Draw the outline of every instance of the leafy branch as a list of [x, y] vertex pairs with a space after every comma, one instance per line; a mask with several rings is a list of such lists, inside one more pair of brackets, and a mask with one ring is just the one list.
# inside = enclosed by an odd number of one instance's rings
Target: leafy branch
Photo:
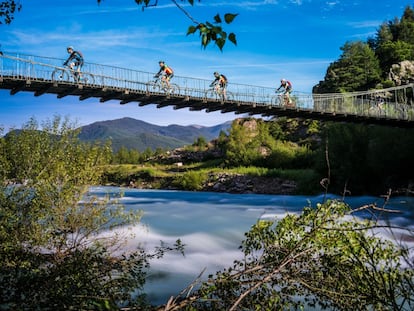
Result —
[[12, 0], [9, 0], [5, 1], [1, 1], [0, 4], [0, 25], [3, 24], [10, 24], [14, 18], [14, 14], [17, 10], [17, 12], [21, 10], [22, 6], [19, 1]]
[[[170, 0], [175, 4], [178, 9], [182, 11], [187, 18], [191, 20], [194, 25], [189, 26], [187, 31], [187, 35], [193, 34], [198, 32], [201, 40], [201, 44], [204, 49], [213, 41], [221, 51], [222, 51], [225, 44], [228, 40], [235, 45], [237, 45], [236, 35], [232, 32], [228, 33], [224, 31], [222, 26], [224, 21], [225, 24], [231, 24], [238, 14], [228, 13], [224, 14], [223, 18], [218, 14], [215, 15], [212, 22], [207, 21], [203, 23], [198, 21], [190, 15], [188, 11], [176, 0]], [[143, 10], [148, 7], [154, 7], [158, 5], [158, 0], [134, 0], [138, 5], [142, 5]], [[181, 2], [188, 2], [192, 7], [194, 4], [194, 0], [181, 0]], [[97, 0], [99, 4], [103, 0]]]

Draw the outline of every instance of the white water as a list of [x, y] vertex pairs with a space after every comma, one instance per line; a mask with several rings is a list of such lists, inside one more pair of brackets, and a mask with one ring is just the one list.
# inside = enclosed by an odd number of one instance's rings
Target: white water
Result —
[[[241, 254], [238, 248], [245, 234], [257, 220], [265, 218], [270, 219], [281, 218], [288, 213], [297, 213], [302, 211], [303, 207], [323, 202], [324, 196], [299, 196], [243, 194], [239, 195], [220, 193], [130, 189], [112, 187], [95, 187], [90, 190], [95, 194], [115, 194], [121, 191], [125, 194], [121, 201], [127, 209], [144, 211], [140, 226], [133, 228], [136, 237], [130, 241], [127, 247], [133, 249], [139, 245], [143, 246], [149, 251], [159, 245], [161, 240], [172, 245], [179, 238], [185, 246], [185, 256], [174, 253], [167, 254], [162, 259], [151, 262], [151, 277], [148, 281], [145, 289], [152, 303], [166, 303], [169, 297], [177, 294], [194, 280], [204, 268], [208, 268], [203, 275], [204, 279], [215, 272], [231, 265], [234, 259], [239, 259]], [[406, 197], [393, 198], [386, 208], [404, 211], [397, 214], [390, 214], [391, 220], [393, 224], [414, 229], [414, 198]], [[353, 207], [357, 207], [376, 202], [380, 208], [383, 203], [383, 199], [372, 197], [355, 197], [344, 200]]]

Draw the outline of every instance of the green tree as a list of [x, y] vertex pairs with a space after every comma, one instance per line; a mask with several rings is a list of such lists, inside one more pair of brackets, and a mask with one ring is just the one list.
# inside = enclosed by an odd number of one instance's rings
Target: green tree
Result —
[[[128, 252], [119, 252], [119, 247], [129, 237], [127, 231], [119, 229], [138, 223], [142, 213], [125, 210], [115, 199], [100, 200], [88, 194], [89, 187], [99, 181], [101, 168], [109, 162], [111, 148], [84, 144], [78, 140], [78, 132], [68, 120], [56, 117], [51, 121], [46, 121], [41, 127], [33, 118], [19, 131], [12, 131], [6, 136], [0, 139], [0, 164], [1, 170], [0, 196], [0, 309], [5, 310], [26, 310], [36, 308], [41, 310], [64, 309], [89, 310], [118, 309], [120, 305], [145, 305], [142, 289], [145, 279], [145, 272], [151, 259], [162, 255], [169, 247], [160, 247], [151, 254], [139, 248]], [[107, 232], [111, 232], [110, 237], [105, 237]]]
[[140, 163], [140, 154], [139, 150], [135, 149], [130, 149], [129, 151], [129, 155], [130, 163], [132, 164], [136, 164]]
[[125, 146], [121, 146], [115, 154], [114, 154], [112, 162], [116, 164], [125, 164], [130, 163], [129, 155], [129, 151]]
[[259, 162], [267, 152], [268, 148], [267, 147], [271, 142], [265, 139], [270, 138], [269, 132], [264, 131], [265, 126], [261, 120], [256, 120], [252, 118], [247, 119], [239, 119], [234, 121], [230, 130], [227, 142], [225, 160], [226, 164], [232, 166], [247, 166]]
[[197, 138], [192, 145], [195, 147], [199, 148], [201, 150], [206, 148], [208, 144], [205, 138], [201, 136]]
[[154, 154], [154, 153], [150, 147], [147, 147], [141, 154], [141, 161], [144, 162], [149, 160]]
[[346, 92], [371, 89], [375, 87], [377, 83], [381, 81], [381, 76], [382, 74], [379, 62], [374, 52], [367, 43], [360, 41], [355, 42], [347, 42], [340, 48], [343, 52], [338, 61], [336, 61], [328, 67], [324, 80], [314, 87], [314, 93], [325, 93]]
[[408, 43], [404, 41], [399, 40], [397, 41], [388, 41], [383, 43], [379, 45], [376, 52], [378, 56], [380, 61], [381, 67], [384, 71], [387, 75], [392, 65], [400, 62], [406, 60], [414, 60], [413, 44]]
[[309, 307], [317, 307], [330, 310], [412, 310], [414, 303], [414, 272], [408, 246], [401, 244], [395, 244], [390, 240], [376, 235], [376, 228], [384, 228], [378, 220], [363, 220], [358, 217], [360, 212], [367, 212], [377, 216], [385, 211], [374, 204], [353, 211], [344, 202], [333, 200], [311, 207], [306, 207], [301, 214], [290, 214], [275, 221], [260, 220], [247, 233], [241, 247], [243, 259], [236, 260], [233, 265], [210, 276], [198, 292], [186, 300], [187, 310], [289, 310], [296, 309], [305, 310]]
[[404, 11], [403, 15], [400, 19], [396, 18], [392, 21], [387, 22], [382, 24], [378, 30], [375, 38], [371, 38], [369, 41], [369, 45], [373, 48], [380, 62], [384, 77], [385, 79], [392, 65], [400, 62], [404, 60], [414, 60], [414, 13], [413, 9], [409, 6], [407, 6]]

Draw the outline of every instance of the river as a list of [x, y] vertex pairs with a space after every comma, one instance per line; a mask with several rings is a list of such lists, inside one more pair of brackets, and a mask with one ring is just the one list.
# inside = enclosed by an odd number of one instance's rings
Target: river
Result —
[[[313, 206], [324, 201], [325, 195], [309, 196], [238, 194], [160, 190], [150, 190], [109, 187], [92, 187], [91, 192], [98, 195], [124, 193], [121, 201], [127, 209], [144, 211], [140, 226], [133, 228], [136, 235], [126, 247], [133, 249], [140, 244], [150, 251], [162, 241], [172, 245], [179, 238], [185, 246], [185, 256], [175, 253], [169, 253], [161, 259], [151, 262], [151, 273], [145, 289], [149, 296], [150, 301], [155, 304], [165, 303], [171, 295], [176, 295], [196, 278], [205, 267], [204, 278], [218, 270], [231, 265], [234, 259], [238, 259], [242, 256], [238, 249], [246, 231], [259, 219], [269, 219], [280, 218], [289, 213], [299, 213], [306, 206]], [[390, 214], [392, 224], [414, 229], [414, 197], [393, 197], [388, 204], [386, 208], [402, 212]], [[366, 204], [375, 203], [381, 208], [385, 199], [375, 197], [363, 196], [344, 199], [351, 207], [358, 207]], [[329, 194], [328, 198], [341, 198]]]

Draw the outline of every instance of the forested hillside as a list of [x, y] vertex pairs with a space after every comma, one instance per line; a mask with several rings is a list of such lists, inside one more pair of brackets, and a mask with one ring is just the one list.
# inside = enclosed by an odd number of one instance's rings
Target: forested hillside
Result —
[[103, 142], [110, 140], [114, 152], [118, 152], [121, 148], [130, 150], [135, 149], [142, 152], [148, 149], [153, 151], [157, 149], [168, 150], [191, 144], [200, 137], [209, 140], [216, 138], [222, 130], [226, 131], [230, 127], [229, 123], [220, 124], [215, 126], [207, 127], [194, 125], [186, 126], [177, 125], [159, 126], [131, 118], [126, 117], [121, 119], [110, 120], [97, 122], [81, 127], [79, 137], [81, 141], [90, 142]]
[[394, 20], [384, 22], [379, 28], [375, 36], [370, 38], [365, 42], [361, 41], [347, 42], [340, 48], [343, 52], [339, 59], [328, 66], [324, 80], [314, 87], [313, 92], [318, 93], [348, 92], [380, 88], [384, 88], [396, 85], [406, 84], [414, 81], [413, 75], [414, 71], [412, 62], [414, 59], [414, 10], [409, 6], [407, 6], [401, 18], [395, 18]]
[[[414, 170], [411, 163], [414, 155], [414, 130], [376, 126], [326, 123], [321, 134], [322, 141], [318, 155], [319, 159], [315, 164], [315, 169], [321, 173], [329, 167], [330, 184], [331, 190], [338, 191], [347, 188], [352, 194], [369, 193], [376, 193], [381, 189], [407, 189], [411, 194], [414, 178]], [[411, 6], [407, 6], [401, 17], [385, 22], [380, 26], [375, 35], [366, 41], [347, 42], [340, 48], [343, 52], [339, 59], [328, 66], [324, 80], [313, 88], [314, 93], [350, 92], [373, 89], [379, 89], [408, 84], [414, 82], [414, 12]], [[409, 89], [408, 93], [403, 95], [409, 105], [413, 104], [413, 91]]]

